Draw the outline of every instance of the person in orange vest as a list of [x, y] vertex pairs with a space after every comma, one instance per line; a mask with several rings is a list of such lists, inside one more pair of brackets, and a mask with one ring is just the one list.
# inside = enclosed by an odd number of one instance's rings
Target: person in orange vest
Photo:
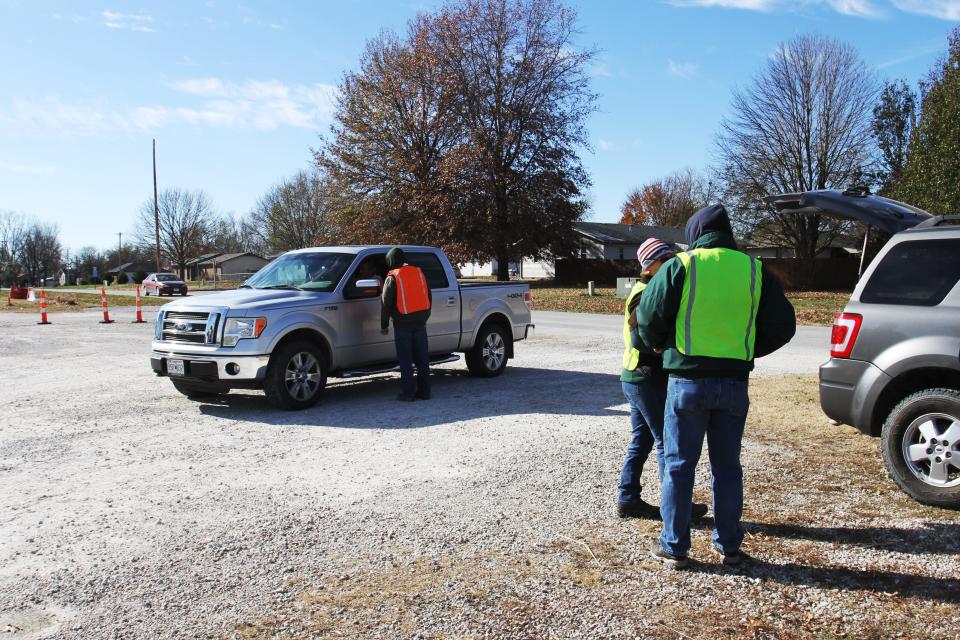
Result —
[[[401, 248], [396, 247], [387, 252], [386, 261], [389, 271], [384, 283], [382, 292], [381, 333], [386, 336], [389, 332], [389, 322], [393, 320], [395, 345], [401, 373], [402, 390], [397, 399], [401, 401], [428, 400], [431, 394], [429, 364], [429, 352], [426, 325], [431, 313], [432, 297], [426, 278], [421, 269], [405, 263], [405, 254]], [[416, 384], [413, 377], [414, 364], [417, 369]]]

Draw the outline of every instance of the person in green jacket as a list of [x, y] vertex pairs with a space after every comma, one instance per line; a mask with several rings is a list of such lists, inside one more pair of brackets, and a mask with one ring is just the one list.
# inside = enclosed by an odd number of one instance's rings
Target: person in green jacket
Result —
[[741, 563], [743, 484], [740, 450], [748, 408], [748, 379], [756, 357], [766, 356], [788, 343], [796, 331], [795, 313], [776, 278], [757, 260], [737, 250], [727, 210], [720, 204], [703, 208], [689, 219], [685, 233], [690, 248], [665, 265], [649, 283], [637, 309], [638, 334], [646, 345], [663, 351], [663, 368], [669, 375], [664, 423], [664, 470], [660, 510], [664, 527], [650, 554], [673, 569], [687, 567], [690, 544], [690, 525], [695, 469], [706, 437], [712, 476], [714, 522], [713, 545], [727, 566]]
[[[674, 249], [659, 239], [649, 238], [638, 248], [637, 256], [641, 269], [641, 275], [626, 298], [624, 312], [624, 350], [620, 380], [624, 396], [630, 406], [631, 420], [631, 437], [623, 463], [620, 479], [617, 513], [620, 518], [634, 517], [660, 519], [660, 512], [657, 506], [649, 504], [641, 498], [641, 478], [643, 466], [655, 446], [659, 478], [663, 477], [663, 443], [662, 438], [664, 407], [666, 398], [667, 378], [662, 368], [662, 358], [639, 339], [635, 312], [647, 284], [665, 262], [674, 256]], [[694, 505], [693, 518], [702, 517], [708, 511], [705, 504]]]

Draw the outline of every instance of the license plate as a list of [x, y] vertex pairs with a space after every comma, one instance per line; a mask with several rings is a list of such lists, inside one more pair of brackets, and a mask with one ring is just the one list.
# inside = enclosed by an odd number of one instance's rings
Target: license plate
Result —
[[185, 364], [184, 360], [178, 359], [167, 359], [167, 374], [173, 376], [185, 376]]

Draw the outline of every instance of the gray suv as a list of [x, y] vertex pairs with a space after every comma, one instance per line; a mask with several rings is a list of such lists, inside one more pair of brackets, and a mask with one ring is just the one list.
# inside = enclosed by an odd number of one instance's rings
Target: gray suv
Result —
[[883, 458], [890, 477], [909, 495], [924, 504], [960, 509], [960, 286], [960, 227], [955, 224], [960, 217], [935, 217], [901, 203], [860, 193], [813, 192], [781, 196], [773, 202], [776, 209], [854, 218], [894, 233], [862, 276], [845, 309], [834, 321], [829, 361], [820, 367], [820, 398], [823, 411], [836, 422], [852, 425], [866, 434], [881, 437]]

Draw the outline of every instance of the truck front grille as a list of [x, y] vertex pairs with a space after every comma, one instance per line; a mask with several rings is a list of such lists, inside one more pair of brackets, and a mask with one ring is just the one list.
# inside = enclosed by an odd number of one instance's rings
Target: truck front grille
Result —
[[199, 312], [170, 311], [165, 313], [163, 318], [162, 341], [177, 343], [204, 344], [213, 344], [217, 342], [217, 331], [220, 314], [215, 313]]

